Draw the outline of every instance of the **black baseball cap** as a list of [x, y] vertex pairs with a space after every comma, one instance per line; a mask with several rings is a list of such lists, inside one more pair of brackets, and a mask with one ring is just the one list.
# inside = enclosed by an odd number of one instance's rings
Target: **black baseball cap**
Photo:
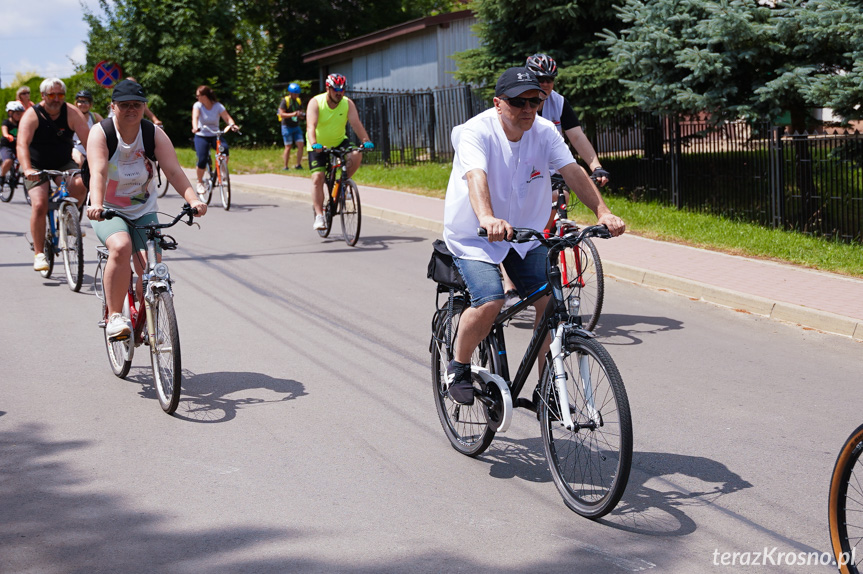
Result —
[[135, 101], [147, 102], [147, 98], [141, 85], [131, 80], [123, 80], [114, 87], [112, 94], [112, 100], [116, 102]]
[[540, 86], [535, 74], [525, 67], [512, 67], [503, 72], [496, 83], [495, 90], [495, 97], [505, 96], [510, 97], [516, 97], [527, 91], [535, 89], [540, 91], [544, 94], [546, 93]]

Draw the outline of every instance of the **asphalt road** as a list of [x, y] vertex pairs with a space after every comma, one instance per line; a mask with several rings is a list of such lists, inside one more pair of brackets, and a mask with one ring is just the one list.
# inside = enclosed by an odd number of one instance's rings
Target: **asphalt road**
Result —
[[[343, 244], [338, 225], [329, 241], [316, 237], [308, 205], [257, 194], [237, 194], [230, 214], [214, 207], [197, 228], [175, 227], [180, 248], [166, 257], [174, 278], [184, 371], [183, 399], [175, 416], [164, 415], [157, 404], [145, 347], [139, 348], [127, 381], [112, 376], [97, 321], [101, 304], [92, 291], [96, 237], [91, 228], [86, 238], [87, 280], [81, 293], [72, 293], [62, 281], [62, 263], [49, 281], [36, 274], [24, 235], [29, 211], [19, 192], [10, 204], [0, 204], [0, 365], [0, 573], [191, 572], [586, 572], [829, 572], [831, 567], [799, 564], [799, 554], [828, 551], [826, 515], [827, 486], [834, 459], [847, 434], [860, 423], [861, 343], [610, 280], [599, 334], [623, 373], [633, 412], [635, 449], [630, 485], [616, 511], [597, 523], [583, 519], [564, 507], [545, 464], [537, 422], [531, 413], [516, 411], [512, 428], [476, 460], [454, 452], [442, 432], [432, 400], [428, 346], [435, 290], [425, 276], [432, 233], [366, 218], [357, 248]], [[510, 326], [509, 352], [516, 356], [526, 342], [528, 317]], [[181, 201], [175, 196], [159, 202], [163, 212], [177, 213]]]

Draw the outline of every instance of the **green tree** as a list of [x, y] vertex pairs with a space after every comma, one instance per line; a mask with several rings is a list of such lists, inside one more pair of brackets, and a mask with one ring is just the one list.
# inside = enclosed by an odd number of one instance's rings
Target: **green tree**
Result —
[[273, 86], [273, 81], [276, 76], [276, 66], [280, 52], [280, 48], [267, 32], [244, 21], [238, 27], [239, 42], [236, 47], [237, 55], [237, 68], [236, 85], [243, 87], [235, 93], [236, 112], [231, 115], [242, 128], [244, 142], [256, 145], [270, 145], [278, 133], [280, 124], [276, 118], [276, 111], [280, 94]]
[[189, 137], [191, 112], [196, 87], [201, 84], [210, 85], [233, 114], [237, 112], [232, 107], [236, 85], [237, 46], [242, 40], [237, 36], [238, 18], [231, 4], [214, 0], [170, 0], [159, 2], [146, 0], [101, 0], [101, 15], [86, 11], [84, 17], [90, 28], [87, 44], [86, 70], [92, 70], [99, 61], [106, 60], [116, 62], [123, 70], [125, 76], [132, 76], [144, 86], [148, 93], [151, 107], [175, 142], [184, 142]]
[[618, 0], [550, 0], [540, 3], [527, 3], [514, 0], [475, 0], [470, 6], [477, 14], [478, 23], [475, 30], [481, 42], [481, 47], [457, 54], [459, 69], [455, 77], [460, 81], [476, 85], [492, 86], [501, 72], [508, 67], [524, 65], [525, 59], [533, 53], [544, 52], [555, 58], [560, 71], [554, 89], [567, 97], [578, 114], [590, 117], [609, 116], [632, 106], [632, 101], [620, 84], [617, 66], [608, 53], [608, 48], [597, 34], [603, 30], [620, 30], [621, 24], [616, 17], [615, 6]]
[[863, 20], [860, 2], [847, 0], [818, 1], [756, 2], [749, 0], [628, 0], [619, 12], [624, 27], [618, 34], [610, 30], [605, 33], [606, 45], [626, 76], [622, 81], [642, 109], [671, 114], [692, 114], [707, 111], [715, 122], [732, 119], [774, 119], [784, 111], [790, 111], [792, 130], [806, 131], [810, 108], [834, 105], [849, 115], [855, 99], [859, 104], [862, 94], [860, 49]]

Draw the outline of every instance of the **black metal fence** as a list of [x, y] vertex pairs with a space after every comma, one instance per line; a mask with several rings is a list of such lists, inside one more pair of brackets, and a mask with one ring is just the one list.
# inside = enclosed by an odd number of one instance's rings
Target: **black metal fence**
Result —
[[727, 123], [715, 129], [702, 120], [679, 120], [647, 114], [635, 114], [608, 125], [596, 126], [593, 142], [604, 167], [612, 173], [612, 192], [638, 199], [654, 200], [681, 208], [707, 212], [763, 225], [848, 241], [863, 242], [863, 134], [831, 128], [825, 132], [788, 134], [783, 127], [742, 122]]
[[[613, 174], [608, 192], [641, 200], [652, 200], [682, 208], [711, 213], [768, 226], [848, 241], [863, 242], [863, 134], [833, 129], [830, 133], [786, 134], [783, 127], [734, 121], [715, 128], [700, 118], [683, 119], [640, 113], [626, 115], [599, 125], [585, 126], [604, 167]], [[453, 154], [450, 138], [451, 129], [491, 106], [491, 102], [477, 90], [461, 87], [409, 92], [348, 92], [377, 150], [363, 161], [399, 165], [452, 160]]]

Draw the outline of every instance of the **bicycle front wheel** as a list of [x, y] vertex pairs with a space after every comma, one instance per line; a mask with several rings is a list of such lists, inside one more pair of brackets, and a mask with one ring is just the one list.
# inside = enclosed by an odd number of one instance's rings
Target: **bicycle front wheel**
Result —
[[[103, 327], [103, 332], [110, 366], [116, 377], [125, 378], [129, 371], [134, 353], [134, 333], [124, 340], [119, 340], [111, 341], [107, 335], [107, 330]], [[125, 297], [122, 313], [127, 320], [131, 320], [131, 307], [130, 303], [131, 295], [127, 294]], [[104, 284], [102, 283], [101, 272], [97, 282], [98, 287], [104, 298]], [[106, 323], [108, 319], [107, 310], [103, 302], [103, 318]]]
[[60, 245], [62, 252], [64, 263], [66, 279], [70, 289], [75, 292], [79, 291], [83, 282], [84, 270], [83, 241], [82, 242], [79, 214], [77, 208], [68, 203], [64, 203], [61, 208], [59, 221]]
[[53, 271], [55, 260], [55, 254], [54, 237], [51, 231], [50, 219], [53, 213], [49, 211], [48, 215], [48, 219], [46, 222], [46, 230], [43, 251], [48, 263], [48, 267], [46, 270], [40, 271], [40, 275], [44, 278], [50, 278]]
[[[540, 392], [541, 402], [538, 406], [542, 434], [547, 460], [554, 482], [566, 505], [578, 514], [591, 519], [600, 518], [612, 510], [620, 500], [628, 481], [632, 456], [632, 427], [628, 400], [619, 371], [607, 351], [595, 340], [576, 335], [569, 335], [566, 342], [565, 366], [567, 397], [560, 397], [551, 376], [552, 369], [547, 368]], [[561, 407], [569, 409], [575, 427], [572, 431], [562, 425]]]
[[568, 248], [561, 252], [561, 265], [563, 290], [564, 298], [571, 316], [580, 315], [583, 327], [588, 330], [592, 330], [596, 327], [602, 308], [604, 296], [604, 280], [602, 266], [597, 249], [589, 238], [585, 238], [580, 244], [573, 248]]
[[171, 414], [175, 411], [179, 403], [181, 387], [181, 362], [180, 343], [175, 311], [171, 294], [166, 290], [157, 290], [154, 294], [154, 299], [151, 309], [154, 314], [153, 321], [155, 331], [154, 338], [149, 340], [152, 367], [155, 387], [161, 407], [166, 413]]
[[[447, 393], [448, 385], [446, 374], [448, 360], [445, 342], [445, 332], [446, 326], [445, 311], [438, 311], [434, 327], [431, 349], [431, 365], [432, 383], [435, 403], [443, 430], [454, 449], [468, 456], [475, 457], [483, 453], [491, 443], [495, 434], [488, 421], [488, 413], [480, 401], [475, 400], [473, 405], [467, 406], [457, 404], [450, 399]], [[492, 351], [484, 341], [472, 355], [472, 363], [489, 368], [493, 373]], [[464, 308], [463, 300], [457, 299], [454, 305], [451, 336], [454, 342], [460, 316]]]
[[231, 203], [231, 195], [230, 178], [226, 158], [222, 158], [219, 162], [220, 170], [219, 186], [220, 198], [223, 206], [226, 211], [230, 209]]
[[863, 424], [852, 433], [843, 446], [836, 461], [831, 479], [829, 495], [828, 517], [832, 547], [840, 572], [844, 574], [858, 574], [863, 557], [863, 463], [859, 460], [863, 451]]
[[348, 179], [342, 192], [340, 200], [341, 204], [341, 223], [345, 241], [350, 246], [354, 246], [357, 242], [360, 234], [361, 218], [361, 213], [360, 198], [357, 186], [352, 179]]
[[334, 208], [334, 203], [332, 199], [332, 188], [333, 184], [327, 181], [326, 185], [327, 195], [324, 199], [323, 210], [323, 214], [325, 225], [325, 229], [317, 229], [317, 232], [321, 238], [327, 238], [332, 228], [332, 224]]

